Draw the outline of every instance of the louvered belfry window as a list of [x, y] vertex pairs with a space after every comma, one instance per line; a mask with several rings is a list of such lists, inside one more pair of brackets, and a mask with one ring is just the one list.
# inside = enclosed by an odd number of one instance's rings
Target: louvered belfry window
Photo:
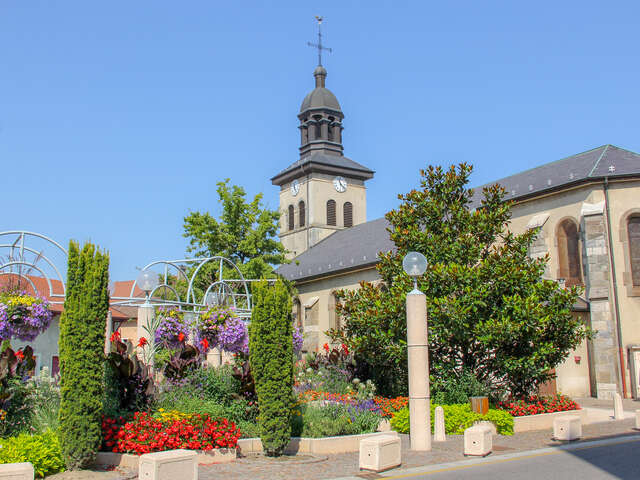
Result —
[[295, 218], [294, 213], [294, 207], [293, 205], [289, 205], [288, 210], [288, 229], [293, 231], [294, 227], [294, 222]]
[[332, 199], [327, 201], [327, 225], [335, 226], [336, 224], [336, 202]]
[[631, 264], [632, 280], [633, 286], [640, 286], [640, 216], [632, 216], [628, 222], [628, 236], [630, 259]]
[[579, 236], [576, 223], [568, 219], [563, 221], [558, 229], [557, 238], [559, 270], [559, 278], [564, 278], [566, 286], [582, 285], [583, 283], [581, 272], [581, 259], [579, 243]]
[[299, 226], [304, 228], [305, 224], [306, 214], [304, 201], [300, 201], [299, 204]]
[[343, 208], [344, 212], [344, 227], [352, 227], [353, 225], [353, 206], [351, 202], [346, 202]]

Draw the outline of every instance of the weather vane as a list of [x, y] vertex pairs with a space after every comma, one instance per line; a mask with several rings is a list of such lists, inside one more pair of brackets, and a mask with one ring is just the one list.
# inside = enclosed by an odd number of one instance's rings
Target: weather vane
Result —
[[321, 26], [323, 19], [324, 18], [320, 16], [315, 16], [318, 23], [318, 43], [307, 42], [308, 46], [310, 46], [318, 49], [318, 65], [322, 67], [322, 50], [325, 50], [331, 53], [332, 49], [322, 45], [322, 41]]

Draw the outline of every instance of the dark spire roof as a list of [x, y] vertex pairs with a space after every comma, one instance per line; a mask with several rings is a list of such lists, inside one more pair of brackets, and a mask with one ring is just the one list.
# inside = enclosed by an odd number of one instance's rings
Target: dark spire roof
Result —
[[[502, 185], [508, 192], [507, 199], [518, 201], [592, 181], [600, 181], [606, 178], [613, 179], [629, 177], [640, 177], [640, 154], [611, 145], [605, 145], [595, 149], [584, 152], [519, 173], [476, 188], [473, 201], [475, 206], [480, 204], [483, 187], [498, 184]], [[297, 257], [289, 264], [279, 266], [277, 272], [289, 280], [305, 281], [335, 273], [366, 267], [377, 263], [379, 253], [394, 250], [395, 246], [391, 241], [387, 230], [389, 224], [384, 217], [346, 229], [337, 231]]]
[[321, 110], [326, 109], [342, 113], [341, 108], [337, 99], [333, 93], [325, 87], [325, 83], [327, 72], [323, 66], [319, 65], [314, 71], [315, 83], [315, 87], [311, 92], [307, 94], [303, 101], [300, 109], [300, 113], [303, 113], [309, 110]]

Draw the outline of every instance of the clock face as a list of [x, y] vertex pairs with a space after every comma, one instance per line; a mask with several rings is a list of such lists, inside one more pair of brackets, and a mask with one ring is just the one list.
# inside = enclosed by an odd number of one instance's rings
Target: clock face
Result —
[[347, 183], [345, 179], [343, 177], [339, 176], [334, 178], [333, 183], [334, 187], [336, 191], [341, 193], [346, 191], [347, 187]]
[[300, 185], [298, 180], [294, 180], [291, 185], [291, 192], [293, 196], [295, 196], [299, 193], [300, 187]]

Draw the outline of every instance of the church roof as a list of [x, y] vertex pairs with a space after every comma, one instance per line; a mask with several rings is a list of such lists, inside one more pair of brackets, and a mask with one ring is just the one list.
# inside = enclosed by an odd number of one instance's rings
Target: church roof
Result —
[[315, 171], [335, 175], [339, 174], [364, 180], [372, 178], [375, 172], [352, 160], [341, 155], [335, 155], [319, 153], [314, 153], [295, 162], [275, 176], [271, 178], [272, 184], [277, 185], [281, 185], [303, 174], [310, 173]]
[[[640, 155], [631, 151], [610, 145], [605, 145], [595, 149], [584, 152], [519, 173], [476, 188], [473, 203], [479, 205], [482, 193], [482, 187], [497, 184], [504, 186], [508, 193], [507, 200], [522, 200], [578, 184], [601, 180], [606, 177], [613, 179], [640, 175]], [[385, 252], [396, 249], [389, 237], [387, 220], [383, 217], [336, 232], [293, 259], [292, 263], [279, 266], [277, 272], [289, 280], [306, 281], [336, 273], [376, 265], [379, 252]]]
[[300, 112], [313, 109], [329, 109], [341, 112], [341, 109], [338, 101], [335, 95], [327, 88], [319, 87], [313, 90], [305, 96], [300, 109]]

